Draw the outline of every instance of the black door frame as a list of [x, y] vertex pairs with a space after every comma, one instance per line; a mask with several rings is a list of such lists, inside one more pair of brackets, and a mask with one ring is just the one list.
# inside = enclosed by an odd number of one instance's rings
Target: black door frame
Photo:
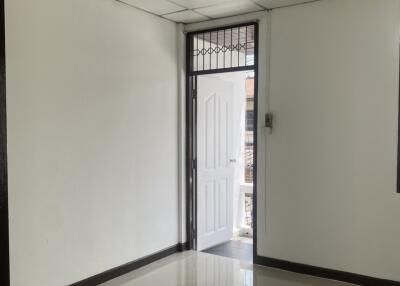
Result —
[[1, 230], [0, 239], [0, 268], [1, 266], [0, 275], [0, 285], [10, 285], [9, 247], [9, 233], [8, 210], [8, 187], [7, 164], [7, 140], [6, 107], [6, 91], [5, 46], [5, 20], [4, 1], [1, 1], [0, 6], [0, 49], [0, 232]]
[[[254, 143], [253, 150], [254, 154], [253, 169], [253, 261], [257, 256], [257, 164], [258, 150], [257, 146], [258, 140], [258, 106], [259, 56], [259, 26], [257, 22], [245, 22], [237, 25], [223, 26], [199, 31], [189, 32], [186, 36], [186, 223], [187, 249], [196, 249], [197, 223], [197, 153], [196, 147], [197, 133], [197, 109], [196, 105], [197, 101], [197, 76], [201, 75], [242, 71], [254, 71]], [[192, 64], [191, 51], [193, 50], [192, 41], [188, 40], [195, 34], [200, 33], [208, 33], [220, 30], [240, 27], [250, 25], [254, 25], [255, 29], [254, 66], [234, 67], [221, 69], [192, 72]]]

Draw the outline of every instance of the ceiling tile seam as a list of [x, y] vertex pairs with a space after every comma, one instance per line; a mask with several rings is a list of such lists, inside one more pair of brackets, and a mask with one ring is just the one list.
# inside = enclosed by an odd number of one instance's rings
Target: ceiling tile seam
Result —
[[[155, 16], [162, 19], [169, 21], [176, 24], [176, 22], [172, 20], [165, 18], [161, 15], [154, 13], [144, 9], [130, 4], [125, 2], [122, 0], [114, 0], [117, 2], [130, 7], [138, 10], [150, 15]], [[177, 11], [173, 13], [176, 13], [181, 11]]]
[[[204, 14], [200, 12], [195, 10], [194, 8], [192, 11], [205, 17], [206, 17], [211, 20], [215, 19], [215, 18]], [[198, 9], [197, 7], [196, 9]]]
[[208, 19], [206, 20], [211, 20], [215, 19], [211, 17], [201, 13], [192, 9], [190, 9], [186, 8], [186, 9], [174, 12], [172, 12], [164, 14], [159, 15], [162, 16], [162, 17], [174, 14], [181, 12], [191, 11], [192, 12], [199, 15], [204, 17]]
[[[246, 12], [242, 14], [238, 14], [236, 15], [219, 17], [214, 19], [212, 19], [213, 21], [220, 20], [228, 19], [234, 17], [250, 14], [258, 13], [266, 11], [267, 12], [271, 11], [273, 9], [265, 9], [265, 10], [254, 12]], [[185, 26], [192, 24], [197, 24], [207, 22], [211, 20], [202, 20], [204, 21], [195, 22], [191, 23], [185, 23]], [[252, 22], [256, 22], [258, 21], [255, 17], [253, 20], [249, 21], [245, 21], [245, 23]], [[225, 26], [217, 25], [214, 27], [218, 27], [222, 28]], [[189, 32], [187, 31], [185, 31], [185, 34]], [[319, 1], [321, 0], [317, 0], [315, 1]], [[241, 23], [240, 21], [237, 23]], [[198, 30], [201, 31], [201, 30], [202, 29]], [[194, 32], [196, 32], [195, 29]], [[192, 32], [191, 30], [190, 32]]]
[[160, 16], [164, 17], [162, 16], [167, 16], [173, 14], [182, 12], [191, 11], [191, 9], [185, 8], [185, 9], [172, 12], [165, 13], [160, 15]]
[[[261, 12], [262, 11], [267, 11], [267, 9], [264, 9], [262, 10], [250, 12], [238, 12], [238, 14], [234, 14], [227, 16], [212, 18], [210, 19], [213, 20], [217, 20], [233, 17], [245, 15], [253, 13]], [[205, 21], [200, 21], [203, 22]], [[201, 22], [196, 22], [199, 23]]]
[[[208, 8], [221, 5], [231, 3], [233, 2], [230, 0], [229, 0], [215, 4], [210, 4], [202, 6], [191, 8], [189, 8], [185, 7], [189, 10], [196, 11], [194, 10], [199, 9]], [[165, 0], [167, 1], [172, 3], [173, 2], [169, 0]]]
[[180, 11], [189, 10], [189, 8], [185, 6], [175, 2], [176, 1], [169, 0], [165, 0], [165, 1], [180, 7], [184, 9]]
[[[182, 10], [178, 10], [173, 12], [170, 12], [162, 14], [155, 14], [155, 13], [153, 14], [159, 16], [163, 17], [163, 16], [172, 14], [177, 13], [188, 11], [190, 10], [186, 8], [182, 8]], [[154, 13], [150, 12], [148, 12], [152, 14]]]
[[[225, 4], [232, 3], [232, 1], [227, 1], [216, 4], [213, 4], [195, 8], [189, 9], [197, 13], [201, 14], [202, 13], [198, 12], [198, 9], [209, 8], [210, 8], [223, 5]], [[251, 3], [255, 4], [264, 11], [268, 9], [263, 6], [259, 4], [258, 4], [252, 0], [246, 0], [247, 3]], [[230, 16], [225, 16], [221, 18], [242, 15], [249, 13], [253, 13], [251, 12], [243, 12], [245, 13], [235, 14], [234, 14]], [[205, 16], [210, 18], [211, 19], [219, 19], [222, 17], [217, 17], [215, 18], [210, 16], [204, 15]], [[318, 1], [320, 0], [316, 0], [314, 1]], [[243, 3], [245, 3], [244, 1]]]
[[259, 3], [254, 0], [248, 0], [257, 6], [264, 10], [268, 9], [268, 8]]
[[[181, 12], [190, 11], [191, 11], [204, 17], [208, 19], [199, 22], [203, 22], [209, 20], [213, 20], [228, 17], [242, 15], [249, 13], [247, 12], [238, 14], [230, 15], [232, 16], [217, 17], [215, 18], [204, 14], [198, 11], [196, 11], [197, 9], [208, 8], [219, 5], [228, 4], [226, 3], [231, 3], [231, 1], [225, 1], [218, 4], [212, 4], [194, 8], [190, 9], [182, 5], [178, 4], [171, 0], [165, 0], [165, 1], [176, 5], [182, 8], [182, 10], [180, 10], [163, 14], [157, 14], [155, 13], [131, 4], [127, 3], [122, 0], [114, 0], [116, 1], [149, 14], [165, 19], [174, 23], [178, 23], [177, 22], [164, 17], [165, 16]], [[266, 8], [262, 6], [258, 5], [256, 5], [265, 10]], [[255, 3], [253, 0], [249, 0], [250, 2], [254, 2]], [[314, 0], [317, 1], [321, 1], [319, 0]], [[292, 6], [294, 5], [289, 5]]]
[[[215, 5], [209, 5], [192, 9], [186, 8], [186, 6], [184, 9], [169, 13], [165, 14], [157, 14], [139, 7], [130, 4], [125, 2], [122, 0], [115, 0], [115, 1], [136, 9], [146, 13], [160, 18], [169, 21], [173, 23], [177, 23], [177, 22], [164, 17], [166, 15], [170, 15], [176, 13], [187, 11], [191, 11], [207, 18], [209, 19], [200, 21], [196, 22], [192, 22], [194, 23], [198, 23], [205, 22], [211, 20], [221, 19], [238, 16], [248, 14], [253, 12], [246, 12], [227, 16], [221, 17], [216, 17], [216, 18], [201, 14], [200, 12], [195, 11], [195, 9], [207, 8], [208, 7], [217, 6]], [[320, 1], [322, 0], [313, 0], [311, 1], [299, 3], [283, 6], [272, 8], [267, 8], [261, 5], [257, 5], [260, 6], [265, 11], [271, 11], [277, 9], [290, 7], [295, 6], [308, 4]], [[165, 0], [168, 2], [175, 4], [175, 3], [169, 0]], [[231, 1], [226, 1], [228, 2], [222, 2], [221, 4], [229, 3]], [[176, 4], [181, 7], [184, 7], [184, 6]], [[253, 0], [249, 0], [252, 1], [253, 3]]]
[[[265, 7], [260, 4], [258, 6], [263, 9], [262, 11], [266, 11], [269, 12], [276, 9], [285, 8], [289, 7], [302, 5], [309, 4], [315, 2], [322, 1], [320, 0], [311, 0], [313, 1], [304, 2], [282, 6], [278, 7], [270, 8]], [[255, 13], [253, 12], [246, 12], [242, 13], [226, 16], [214, 18], [207, 16], [211, 20], [217, 20], [227, 18], [244, 15], [252, 13]], [[199, 8], [189, 9], [187, 10], [191, 10], [199, 14], [201, 14], [198, 12], [194, 10], [196, 9], [200, 9], [200, 7]], [[195, 23], [200, 23], [204, 22], [209, 21], [209, 20], [202, 20], [204, 21], [194, 22]], [[206, 6], [201, 8], [211, 7], [217, 5], [208, 5]], [[226, 2], [222, 2], [221, 4], [229, 3], [230, 1]], [[260, 11], [257, 12], [261, 12], [261, 10]], [[249, 0], [252, 1], [254, 0]]]
[[[266, 11], [274, 10], [275, 9], [284, 8], [301, 5], [305, 5], [311, 3], [320, 1], [322, 0], [315, 0], [304, 2], [297, 3], [293, 4], [289, 4], [284, 6], [280, 6], [272, 8], [270, 8], [266, 7], [259, 3], [258, 3], [254, 0], [247, 0], [247, 1], [257, 5], [257, 6]], [[221, 2], [217, 4], [211, 4], [194, 8], [186, 8], [189, 10], [196, 11], [196, 9], [208, 8], [225, 4], [231, 3], [233, 2], [229, 0], [227, 1]], [[176, 4], [174, 2], [170, 0], [165, 0], [174, 4]], [[218, 19], [220, 18], [216, 18], [214, 19]]]
[[311, 3], [322, 1], [320, 0], [311, 0], [313, 1], [302, 2], [293, 4], [289, 4], [284, 6], [281, 6], [273, 8], [269, 8], [268, 10], [272, 10], [291, 7], [302, 5], [312, 4]]

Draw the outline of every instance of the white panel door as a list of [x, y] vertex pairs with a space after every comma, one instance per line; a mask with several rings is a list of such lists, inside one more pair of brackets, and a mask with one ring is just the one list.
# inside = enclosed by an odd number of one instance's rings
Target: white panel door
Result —
[[199, 76], [197, 86], [198, 90], [197, 109], [197, 168], [198, 177], [197, 182], [197, 249], [202, 250], [229, 240], [232, 236], [233, 232], [233, 176], [234, 172], [233, 165], [235, 161], [231, 156], [232, 152], [232, 121], [233, 83], [209, 76]]

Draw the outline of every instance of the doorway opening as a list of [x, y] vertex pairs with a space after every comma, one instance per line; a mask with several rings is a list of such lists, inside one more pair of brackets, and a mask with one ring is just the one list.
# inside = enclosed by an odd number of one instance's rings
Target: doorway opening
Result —
[[258, 27], [256, 22], [191, 33], [187, 34], [187, 104], [186, 108], [187, 124], [187, 223], [189, 248], [218, 255], [231, 257], [252, 262], [256, 252], [256, 214], [257, 198], [256, 194], [257, 164], [257, 97]]

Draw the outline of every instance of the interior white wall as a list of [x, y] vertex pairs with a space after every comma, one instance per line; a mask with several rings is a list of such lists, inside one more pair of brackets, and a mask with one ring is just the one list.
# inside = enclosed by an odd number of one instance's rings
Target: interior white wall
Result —
[[178, 110], [177, 26], [173, 23], [145, 13], [111, 0], [5, 0], [6, 22], [8, 143], [11, 271], [11, 286], [38, 285], [66, 285], [176, 244], [178, 240]]
[[400, 195], [396, 194], [398, 90], [399, 82], [399, 0], [379, 0], [326, 0], [272, 11], [271, 27], [270, 108], [276, 117], [273, 133], [267, 137], [267, 195], [264, 201], [259, 201], [259, 207], [266, 208], [266, 215], [258, 220], [266, 221], [266, 230], [258, 235], [260, 255], [301, 263], [394, 280], [400, 280], [400, 254], [399, 250], [400, 232], [398, 219], [400, 215]]

